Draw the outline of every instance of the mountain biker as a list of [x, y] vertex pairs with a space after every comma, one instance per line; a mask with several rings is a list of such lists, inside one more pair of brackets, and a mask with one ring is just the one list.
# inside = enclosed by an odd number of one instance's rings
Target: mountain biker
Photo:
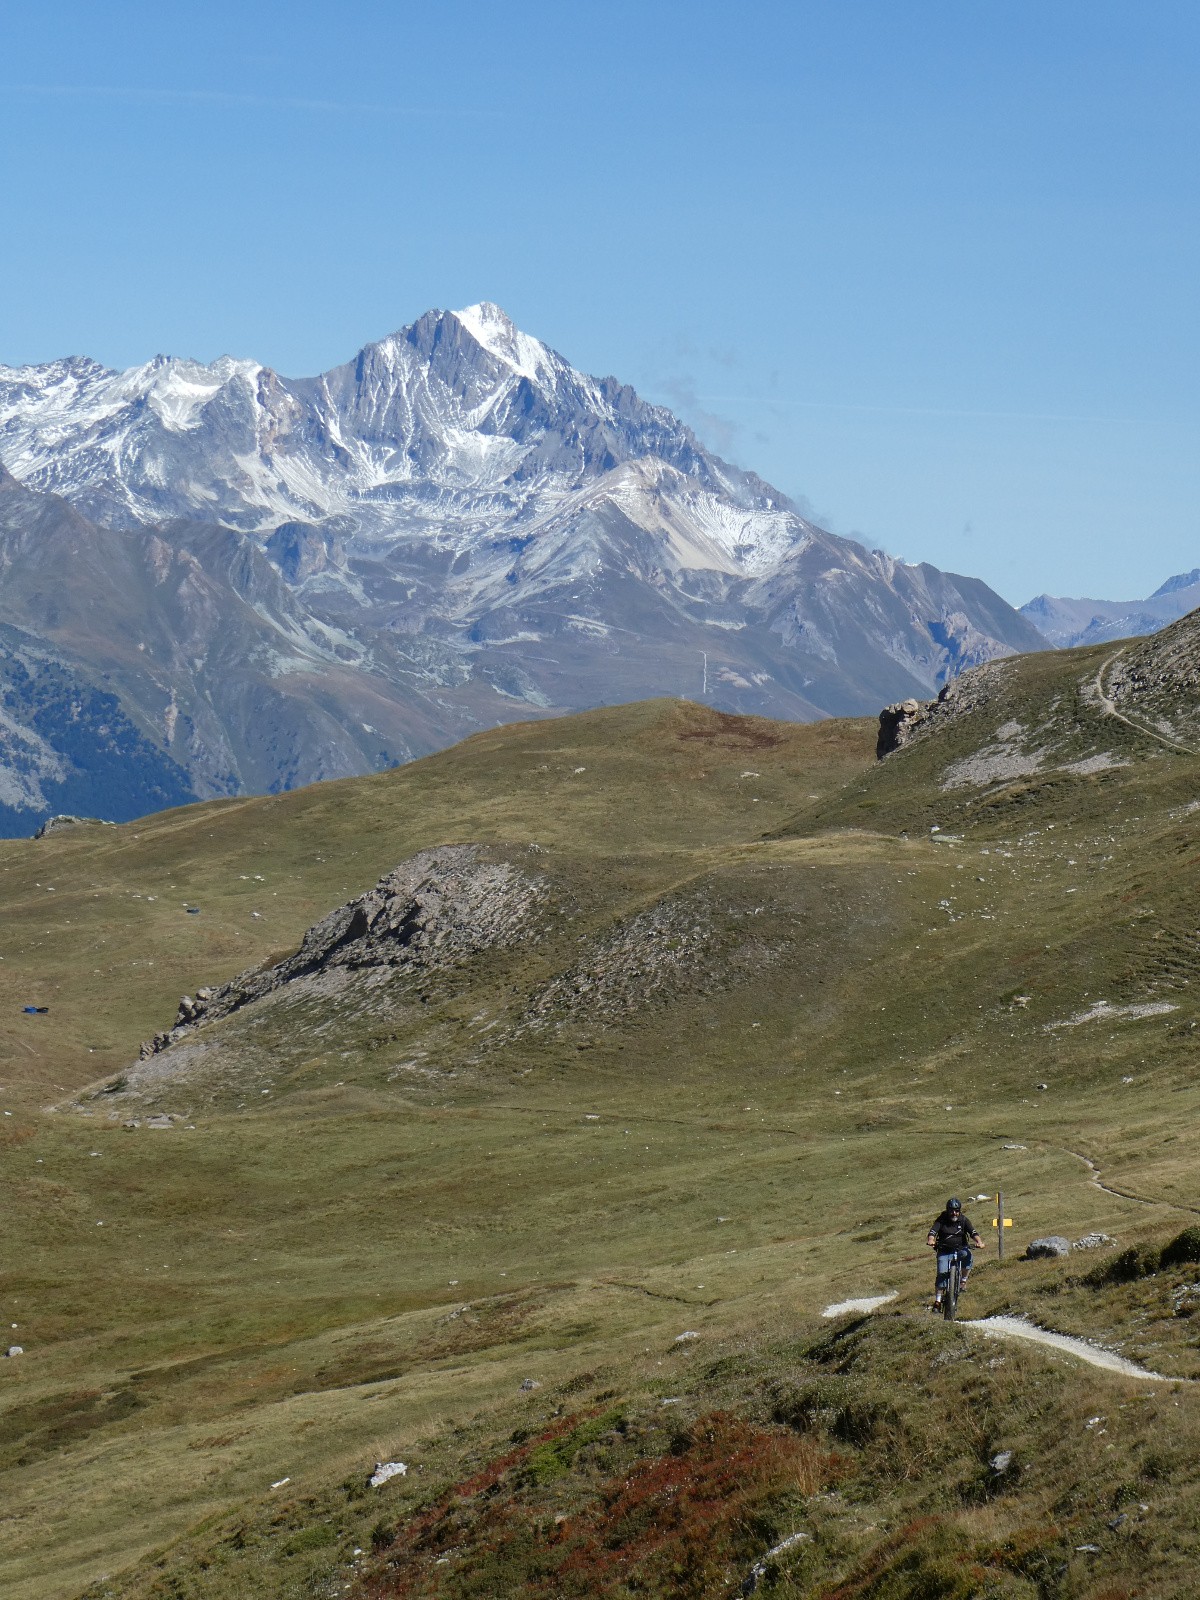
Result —
[[941, 1308], [953, 1257], [957, 1252], [962, 1262], [961, 1287], [965, 1288], [970, 1274], [973, 1258], [969, 1244], [980, 1250], [986, 1246], [963, 1211], [960, 1200], [953, 1197], [947, 1201], [946, 1207], [930, 1227], [926, 1244], [937, 1251], [937, 1269], [934, 1310]]

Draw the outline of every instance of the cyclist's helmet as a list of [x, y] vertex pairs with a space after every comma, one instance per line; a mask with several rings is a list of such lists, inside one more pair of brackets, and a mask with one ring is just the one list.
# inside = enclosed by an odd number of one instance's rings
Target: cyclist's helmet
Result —
[[952, 1197], [948, 1200], [946, 1208], [948, 1213], [957, 1213], [961, 1212], [962, 1208], [960, 1200]]

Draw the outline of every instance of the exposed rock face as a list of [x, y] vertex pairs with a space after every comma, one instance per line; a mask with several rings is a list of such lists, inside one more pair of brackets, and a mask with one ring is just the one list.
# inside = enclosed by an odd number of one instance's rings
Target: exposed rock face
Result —
[[82, 825], [99, 825], [100, 819], [62, 813], [50, 816], [32, 836], [36, 839], [41, 839], [52, 833]]
[[879, 713], [879, 731], [876, 749], [877, 759], [882, 759], [906, 743], [923, 719], [924, 708], [921, 702], [912, 697], [885, 707]]
[[330, 913], [308, 930], [296, 954], [274, 967], [246, 971], [225, 985], [182, 996], [175, 1026], [142, 1045], [141, 1059], [145, 1060], [177, 1042], [197, 1025], [223, 1017], [294, 982], [338, 969], [419, 968], [426, 971], [449, 969], [476, 952], [516, 942], [533, 931], [533, 913], [546, 888], [542, 882], [504, 861], [490, 860], [478, 846], [444, 846], [419, 853], [379, 880], [373, 889]]
[[912, 742], [917, 735], [924, 737], [950, 721], [987, 707], [1005, 681], [1006, 663], [1004, 659], [984, 661], [944, 683], [935, 699], [924, 702], [911, 698], [886, 706], [879, 714], [880, 728], [876, 754], [880, 759]]

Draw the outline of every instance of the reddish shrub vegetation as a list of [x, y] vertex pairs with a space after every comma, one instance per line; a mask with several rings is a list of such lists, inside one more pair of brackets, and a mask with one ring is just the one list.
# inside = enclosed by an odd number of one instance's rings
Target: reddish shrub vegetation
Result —
[[[499, 1593], [541, 1600], [665, 1593], [687, 1600], [736, 1588], [764, 1549], [792, 1528], [806, 1498], [842, 1476], [841, 1458], [787, 1429], [765, 1427], [724, 1412], [713, 1412], [651, 1454], [618, 1428], [602, 1443], [601, 1464], [572, 1452], [572, 1438], [585, 1436], [578, 1415], [504, 1455], [399, 1528], [383, 1567], [359, 1593], [373, 1600], [419, 1600], [425, 1596], [491, 1597]], [[547, 1460], [546, 1446], [553, 1445], [564, 1474], [549, 1485], [530, 1476], [530, 1461]]]

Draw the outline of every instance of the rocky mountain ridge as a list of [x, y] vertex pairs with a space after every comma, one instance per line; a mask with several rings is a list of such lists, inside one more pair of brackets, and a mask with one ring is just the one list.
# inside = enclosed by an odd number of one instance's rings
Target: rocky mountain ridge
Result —
[[1058, 597], [1042, 594], [1019, 608], [1022, 615], [1034, 625], [1049, 643], [1059, 648], [1068, 648], [1153, 633], [1200, 606], [1200, 568], [1170, 577], [1146, 599], [1119, 601]]
[[[926, 696], [965, 666], [1042, 645], [1036, 629], [979, 581], [897, 561], [807, 522], [778, 490], [710, 453], [678, 419], [612, 378], [591, 378], [488, 305], [428, 314], [316, 379], [288, 380], [257, 363], [225, 357], [209, 365], [163, 357], [121, 374], [80, 358], [0, 372], [0, 455], [13, 473], [2, 484], [3, 617], [64, 670], [116, 693], [122, 712], [198, 797], [281, 788], [401, 762], [497, 722], [661, 695], [697, 698], [730, 710], [797, 719], [870, 712], [898, 695]], [[6, 829], [29, 832], [49, 809], [105, 810], [82, 792], [66, 800], [29, 785], [13, 795]]]

